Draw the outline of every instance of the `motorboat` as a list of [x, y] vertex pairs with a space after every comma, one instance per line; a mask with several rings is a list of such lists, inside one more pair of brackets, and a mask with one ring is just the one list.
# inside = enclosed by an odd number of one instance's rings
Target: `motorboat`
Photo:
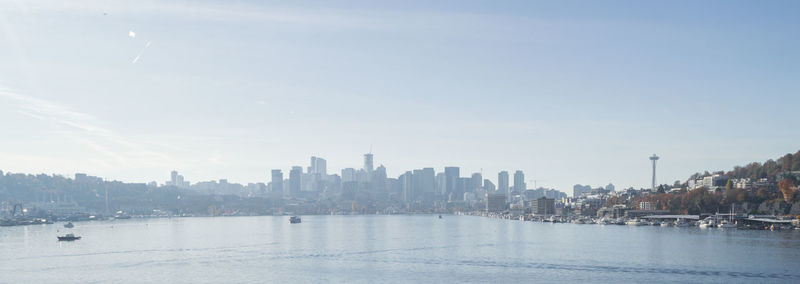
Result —
[[641, 226], [646, 224], [638, 219], [630, 219], [624, 224], [631, 226]]
[[74, 226], [74, 224], [70, 222], [67, 222], [69, 223], [62, 225], [66, 228], [73, 228]]
[[57, 236], [58, 240], [61, 241], [72, 241], [81, 239], [81, 237], [79, 236], [75, 236], [74, 234], [70, 233], [63, 236]]
[[300, 223], [301, 223], [301, 218], [297, 216], [291, 216], [289, 220], [291, 224]]

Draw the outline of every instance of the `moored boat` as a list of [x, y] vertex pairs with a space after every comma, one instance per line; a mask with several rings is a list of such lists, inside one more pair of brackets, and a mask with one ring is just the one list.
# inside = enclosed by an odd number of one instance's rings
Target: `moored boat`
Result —
[[297, 223], [301, 223], [301, 218], [297, 216], [292, 216], [291, 218], [290, 216], [289, 222], [293, 224]]

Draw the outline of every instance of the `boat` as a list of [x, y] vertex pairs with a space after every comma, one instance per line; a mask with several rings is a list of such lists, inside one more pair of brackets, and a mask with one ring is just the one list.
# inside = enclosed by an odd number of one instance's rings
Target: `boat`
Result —
[[737, 228], [737, 224], [733, 221], [734, 207], [735, 205], [732, 204], [731, 211], [729, 216], [729, 220], [723, 220], [716, 226], [719, 228]]
[[716, 222], [715, 221], [712, 217], [709, 217], [704, 220], [700, 221], [700, 222], [698, 225], [699, 228], [705, 228], [714, 227], [716, 226]]
[[679, 219], [675, 221], [674, 225], [677, 227], [687, 227], [691, 226], [691, 224], [683, 219]]
[[662, 222], [661, 222], [660, 226], [663, 227], [667, 227], [673, 225], [673, 223], [666, 221]]
[[625, 224], [631, 226], [641, 226], [646, 224], [638, 219], [630, 219], [632, 220], [628, 220]]
[[576, 219], [571, 222], [574, 224], [585, 224], [585, 221], [581, 219]]
[[437, 218], [442, 219], [442, 216], [440, 215], [437, 216], [439, 217]]
[[74, 234], [70, 233], [63, 236], [57, 236], [58, 240], [61, 241], [72, 241], [81, 239], [81, 237], [79, 236], [75, 236]]
[[661, 224], [661, 222], [657, 220], [656, 221], [652, 221], [648, 224], [650, 225], [655, 226], [660, 226]]
[[70, 222], [67, 222], [69, 223], [62, 225], [66, 228], [73, 228], [74, 226], [74, 224]]
[[737, 226], [738, 225], [734, 223], [730, 223], [730, 222], [726, 220], [722, 220], [717, 226], [719, 228], [736, 228]]
[[297, 216], [291, 216], [289, 220], [291, 224], [297, 223], [301, 223], [301, 218]]

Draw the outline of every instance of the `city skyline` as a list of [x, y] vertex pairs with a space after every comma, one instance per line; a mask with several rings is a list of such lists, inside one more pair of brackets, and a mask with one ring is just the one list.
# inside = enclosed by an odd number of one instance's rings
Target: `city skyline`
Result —
[[498, 171], [523, 169], [527, 181], [568, 192], [573, 184], [603, 185], [612, 182], [621, 188], [650, 186], [652, 173], [648, 154], [659, 153], [659, 183], [671, 183], [708, 168], [722, 170], [754, 161], [763, 161], [795, 150], [800, 136], [776, 121], [777, 114], [792, 113], [800, 101], [797, 84], [800, 42], [790, 27], [800, 25], [792, 7], [744, 2], [660, 3], [629, 5], [624, 1], [556, 5], [546, 2], [520, 1], [497, 7], [474, 1], [435, 4], [426, 2], [370, 3], [353, 10], [351, 2], [335, 1], [312, 8], [298, 3], [258, 2], [217, 3], [83, 2], [78, 5], [56, 1], [14, 2], [1, 2], [0, 65], [0, 122], [5, 130], [0, 146], [0, 168], [13, 172], [70, 174], [81, 172], [129, 182], [148, 182], [176, 168], [192, 180], [228, 180], [241, 183], [264, 181], [269, 169], [305, 164], [309, 154], [328, 158], [331, 170], [360, 166], [371, 145], [391, 177], [421, 166], [439, 169], [456, 164], [466, 173], [481, 172], [491, 180]]

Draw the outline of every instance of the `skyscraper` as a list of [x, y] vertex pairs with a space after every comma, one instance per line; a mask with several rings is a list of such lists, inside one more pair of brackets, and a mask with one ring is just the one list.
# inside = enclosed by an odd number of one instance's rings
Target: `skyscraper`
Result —
[[471, 177], [471, 180], [470, 185], [468, 190], [472, 192], [476, 190], [484, 188], [483, 187], [483, 181], [482, 174], [480, 173], [473, 173]]
[[499, 193], [503, 194], [507, 197], [510, 197], [509, 177], [509, 173], [506, 171], [500, 171], [498, 175], [498, 189]]
[[290, 172], [289, 181], [289, 187], [290, 193], [292, 197], [298, 197], [300, 194], [302, 186], [302, 167], [298, 166], [293, 166]]
[[459, 200], [461, 199], [460, 195], [463, 195], [463, 193], [457, 191], [460, 174], [460, 167], [445, 167], [445, 196], [452, 194]]
[[524, 174], [521, 170], [517, 170], [514, 174], [514, 181], [513, 190], [516, 192], [521, 193], [525, 191], [526, 190], [526, 186], [524, 180]]
[[371, 174], [373, 171], [373, 154], [371, 153], [366, 153], [368, 154], [364, 154], [364, 170], [369, 174]]
[[271, 180], [270, 184], [271, 188], [271, 197], [275, 199], [281, 199], [283, 196], [283, 175], [280, 169], [273, 169], [271, 172]]
[[311, 158], [311, 165], [309, 168], [309, 173], [314, 174], [318, 174], [322, 176], [323, 176], [327, 175], [326, 160], [322, 158], [313, 156]]

